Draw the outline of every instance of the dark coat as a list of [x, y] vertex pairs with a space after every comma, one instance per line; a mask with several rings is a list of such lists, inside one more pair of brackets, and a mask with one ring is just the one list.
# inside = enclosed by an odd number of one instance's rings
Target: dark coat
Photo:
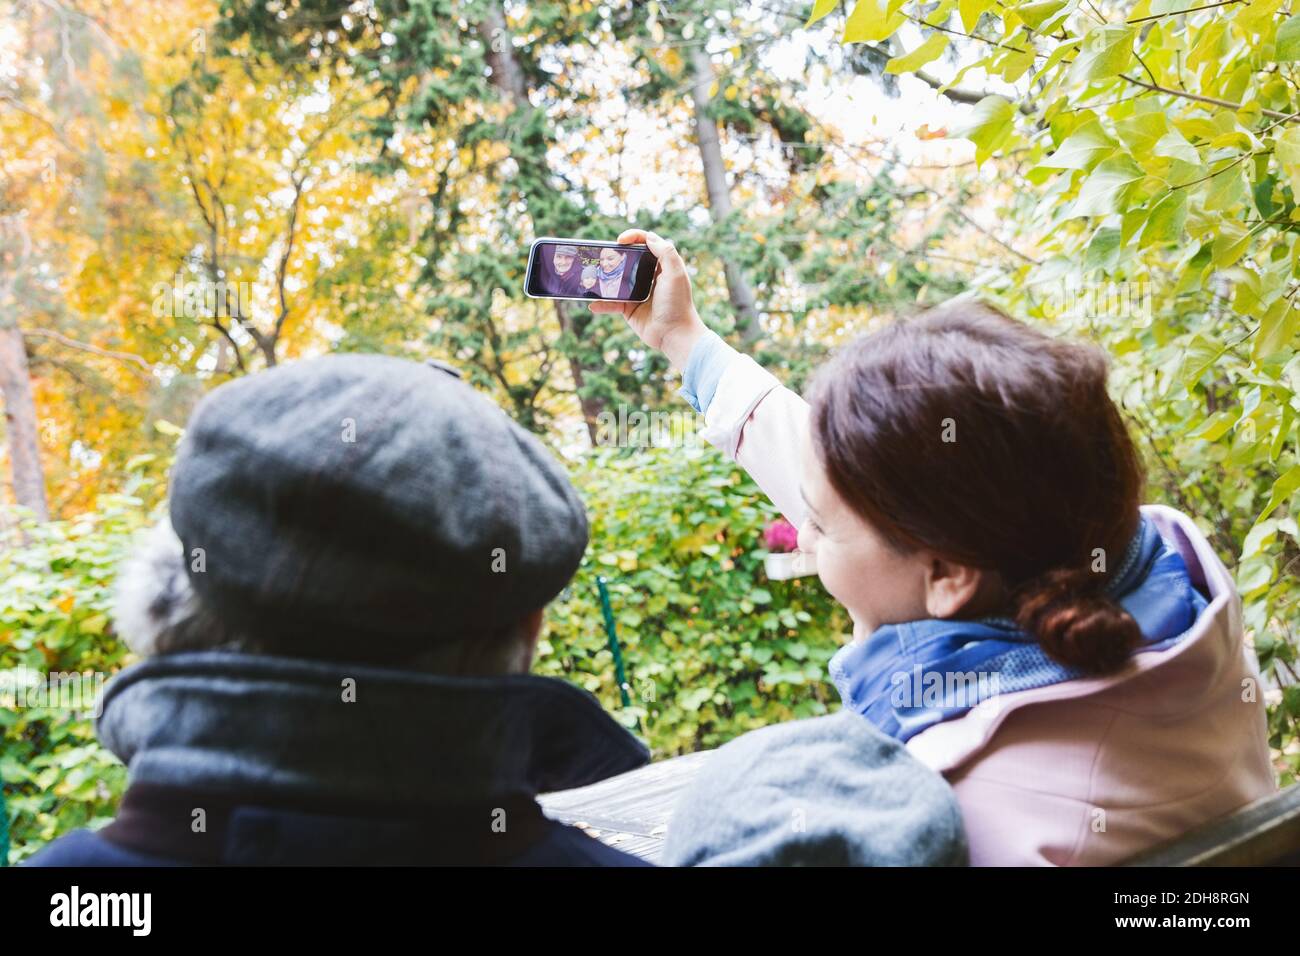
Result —
[[48, 867], [117, 867], [199, 865], [392, 865], [649, 866], [645, 861], [610, 847], [574, 828], [543, 818], [526, 832], [531, 839], [511, 840], [502, 834], [501, 845], [468, 846], [457, 832], [430, 823], [440, 815], [433, 807], [420, 819], [407, 822], [377, 815], [361, 816], [328, 815], [234, 803], [214, 833], [208, 818], [210, 840], [200, 840], [190, 830], [192, 807], [210, 808], [212, 801], [203, 793], [180, 788], [162, 794], [139, 784], [126, 791], [117, 820], [99, 832], [79, 830], [58, 839], [27, 860], [24, 865]]
[[[543, 816], [535, 794], [586, 785], [645, 764], [649, 753], [587, 693], [562, 681], [522, 674], [495, 678], [458, 678], [222, 652], [160, 656], [125, 670], [108, 685], [97, 729], [102, 742], [128, 764], [131, 780], [114, 822], [97, 832], [77, 831], [52, 843], [27, 861], [32, 866], [419, 864], [546, 866], [638, 866], [644, 862]], [[339, 689], [351, 680], [355, 699], [343, 702]]]

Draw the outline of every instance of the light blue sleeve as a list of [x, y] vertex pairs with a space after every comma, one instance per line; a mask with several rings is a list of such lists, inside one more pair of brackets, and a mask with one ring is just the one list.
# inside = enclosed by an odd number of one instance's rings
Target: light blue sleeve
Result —
[[683, 375], [682, 385], [678, 392], [698, 413], [705, 414], [712, 401], [722, 374], [737, 352], [712, 330], [705, 332], [692, 348]]

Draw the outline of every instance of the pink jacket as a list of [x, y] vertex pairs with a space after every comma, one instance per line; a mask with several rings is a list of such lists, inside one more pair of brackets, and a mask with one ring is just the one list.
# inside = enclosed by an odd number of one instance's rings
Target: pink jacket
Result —
[[[1188, 637], [1167, 651], [1139, 653], [1122, 673], [1001, 695], [960, 718], [933, 726], [907, 742], [913, 755], [948, 778], [961, 805], [975, 865], [1109, 865], [1275, 791], [1257, 661], [1243, 639], [1240, 601], [1229, 574], [1191, 519], [1170, 508], [1153, 504], [1142, 509], [1186, 561], [1194, 581], [1212, 600]], [[799, 492], [801, 439], [808, 428], [808, 405], [747, 356], [735, 355], [726, 367], [707, 411], [704, 438], [743, 466], [796, 528], [806, 512]]]

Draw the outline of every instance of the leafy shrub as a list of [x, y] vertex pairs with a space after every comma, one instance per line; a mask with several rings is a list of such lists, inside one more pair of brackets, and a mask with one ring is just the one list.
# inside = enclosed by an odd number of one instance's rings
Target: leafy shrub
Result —
[[[10, 862], [17, 862], [44, 843], [74, 828], [103, 826], [111, 817], [125, 784], [125, 767], [96, 741], [89, 699], [85, 696], [122, 666], [127, 653], [109, 625], [110, 588], [116, 567], [146, 516], [140, 499], [127, 496], [101, 496], [97, 511], [69, 520], [25, 527], [27, 543], [0, 552], [0, 727], [3, 732], [0, 773], [11, 824]], [[35, 696], [26, 693], [31, 680], [74, 674], [90, 677], [79, 684], [62, 681], [63, 694]]]
[[[551, 607], [534, 671], [572, 680], [597, 694], [605, 705], [632, 725], [639, 723], [657, 756], [715, 747], [744, 731], [775, 722], [823, 714], [839, 701], [826, 676], [826, 665], [848, 629], [847, 615], [831, 600], [815, 577], [769, 583], [762, 572], [763, 530], [777, 512], [746, 474], [711, 448], [645, 449], [632, 454], [601, 448], [579, 463], [572, 477], [586, 500], [591, 521], [591, 547], [573, 583]], [[621, 710], [613, 660], [603, 629], [596, 576], [607, 577], [633, 705]]]

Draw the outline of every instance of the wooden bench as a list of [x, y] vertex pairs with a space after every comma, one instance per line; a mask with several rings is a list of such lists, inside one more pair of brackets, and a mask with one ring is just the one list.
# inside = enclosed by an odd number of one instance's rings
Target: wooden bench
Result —
[[[652, 862], [658, 862], [676, 796], [693, 778], [710, 753], [706, 751], [660, 761], [588, 787], [541, 796], [540, 801], [547, 816], [582, 828], [604, 842]], [[1126, 866], [1199, 866], [1300, 865], [1300, 784], [1250, 805], [1230, 815], [1125, 861]]]
[[1136, 856], [1125, 862], [1126, 866], [1300, 866], [1300, 785], [1294, 785], [1274, 795], [1255, 802], [1228, 816], [1209, 823], [1191, 832]]
[[538, 799], [547, 815], [564, 823], [580, 827], [608, 844], [652, 862], [658, 862], [667, 826], [677, 794], [693, 779], [697, 770], [710, 755], [709, 750], [651, 763], [644, 767], [583, 788], [543, 795]]

